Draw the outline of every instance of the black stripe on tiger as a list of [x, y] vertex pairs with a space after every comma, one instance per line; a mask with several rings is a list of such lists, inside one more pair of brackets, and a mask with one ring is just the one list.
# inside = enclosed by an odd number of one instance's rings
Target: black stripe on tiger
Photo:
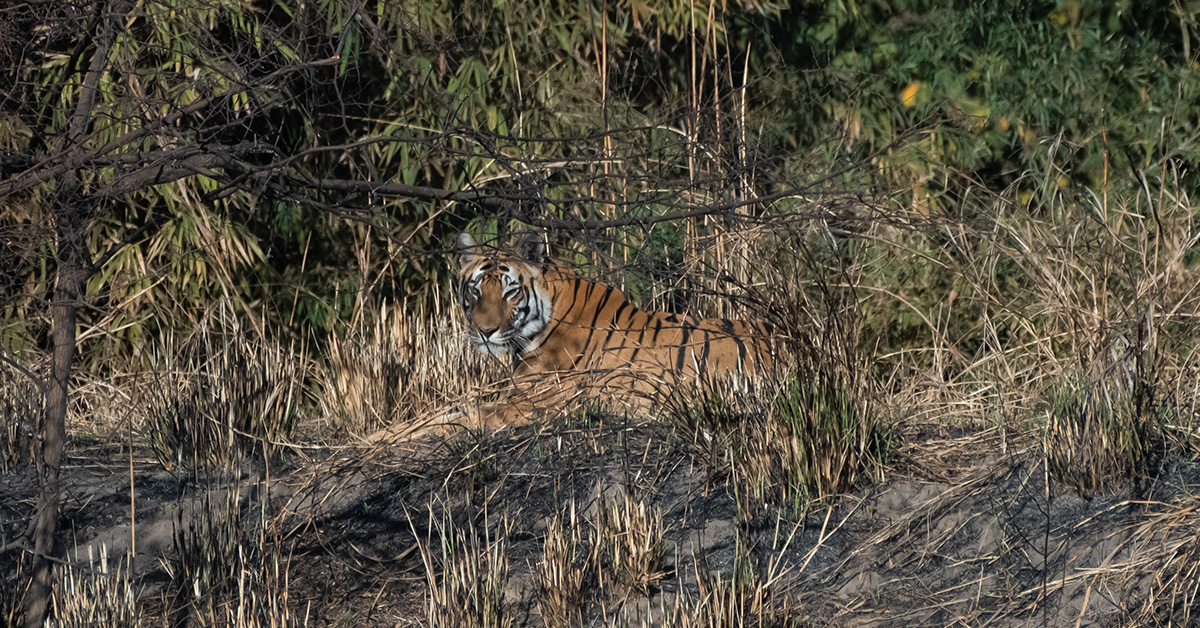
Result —
[[689, 341], [692, 329], [691, 325], [686, 320], [681, 323], [681, 341], [679, 345], [678, 354], [675, 369], [677, 371], [682, 372], [684, 367], [686, 354], [689, 352]]

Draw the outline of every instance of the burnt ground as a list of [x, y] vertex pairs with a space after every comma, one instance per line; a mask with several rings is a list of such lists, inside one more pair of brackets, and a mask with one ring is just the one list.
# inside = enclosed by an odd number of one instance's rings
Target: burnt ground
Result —
[[[800, 626], [1103, 626], [1200, 625], [1200, 464], [1194, 459], [1166, 458], [1157, 476], [1142, 478], [1116, 494], [1086, 499], [1047, 482], [1040, 456], [1017, 437], [992, 430], [905, 434], [885, 466], [884, 481], [868, 484], [799, 515], [771, 504], [741, 517], [726, 473], [664, 425], [592, 416], [485, 435], [467, 434], [447, 442], [419, 441], [384, 448], [306, 449], [272, 465], [246, 464], [239, 471], [205, 476], [172, 472], [117, 445], [77, 445], [72, 452], [62, 513], [62, 541], [67, 547], [105, 544], [111, 556], [128, 551], [136, 538], [135, 584], [153, 626], [177, 592], [167, 569], [178, 551], [176, 532], [237, 502], [245, 537], [272, 547], [287, 575], [287, 607], [314, 626], [400, 626], [428, 624], [428, 578], [420, 547], [431, 548], [433, 570], [440, 577], [441, 531], [473, 529], [506, 542], [505, 610], [515, 626], [542, 626], [535, 576], [549, 520], [574, 505], [580, 527], [594, 526], [599, 502], [627, 492], [662, 510], [666, 533], [662, 578], [645, 592], [592, 582], [583, 619], [586, 625], [661, 625], [695, 598], [699, 579], [744, 577], [748, 570], [771, 584], [769, 602], [786, 607], [789, 621]], [[4, 544], [26, 525], [36, 493], [30, 470], [0, 476]], [[7, 592], [13, 592], [19, 551], [0, 556]], [[130, 469], [137, 525], [130, 526]]]

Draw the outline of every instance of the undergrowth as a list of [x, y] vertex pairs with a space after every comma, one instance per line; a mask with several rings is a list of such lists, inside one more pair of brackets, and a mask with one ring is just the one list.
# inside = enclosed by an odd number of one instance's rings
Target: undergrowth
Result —
[[279, 535], [267, 518], [264, 504], [244, 497], [240, 482], [223, 487], [216, 487], [194, 501], [194, 509], [182, 509], [175, 526], [172, 553], [162, 563], [170, 581], [171, 596], [167, 603], [167, 613], [173, 625], [195, 625], [237, 628], [289, 628], [307, 626], [307, 619], [289, 604], [288, 567]]
[[126, 556], [113, 561], [109, 560], [107, 547], [101, 545], [97, 556], [92, 546], [88, 546], [85, 559], [76, 547], [74, 560], [59, 567], [60, 586], [55, 588], [52, 605], [54, 619], [47, 621], [46, 628], [87, 628], [97, 626], [117, 628], [138, 628], [142, 623], [142, 614], [137, 603], [137, 591], [130, 572], [131, 556]]
[[26, 375], [4, 365], [0, 365], [0, 473], [6, 473], [31, 460], [34, 430], [40, 425], [40, 420], [43, 410], [43, 399], [38, 384], [29, 379]]
[[419, 316], [409, 313], [404, 306], [383, 303], [376, 309], [363, 305], [347, 333], [329, 336], [328, 356], [317, 376], [321, 414], [329, 423], [329, 432], [335, 436], [364, 436], [383, 428], [402, 424], [436, 408], [459, 404], [475, 406], [488, 396], [488, 387], [503, 380], [505, 367], [501, 362], [481, 355], [466, 339], [458, 312], [442, 317], [440, 309], [431, 316]]
[[436, 518], [431, 504], [428, 512], [427, 535], [423, 538], [415, 532], [428, 591], [427, 624], [432, 628], [503, 628], [512, 625], [512, 617], [505, 605], [505, 586], [509, 571], [507, 547], [511, 521], [506, 517], [494, 523], [485, 516], [481, 522], [482, 531], [474, 525], [458, 526], [448, 517]]
[[255, 453], [267, 460], [277, 458], [289, 445], [290, 437], [299, 417], [303, 401], [301, 394], [307, 359], [303, 351], [250, 337], [235, 319], [221, 318], [224, 329], [201, 326], [193, 337], [176, 346], [169, 336], [160, 347], [161, 360], [148, 389], [144, 420], [140, 429], [144, 441], [162, 464], [168, 468], [196, 469], [224, 464], [240, 452]]
[[669, 403], [671, 421], [690, 437], [715, 469], [728, 471], [741, 514], [752, 519], [766, 505], [785, 506], [802, 515], [812, 503], [849, 491], [859, 480], [880, 478], [887, 441], [886, 429], [872, 406], [866, 390], [852, 386], [845, 377], [821, 370], [796, 370], [768, 380], [739, 377], [713, 378], [701, 381], [693, 388], [681, 390]]

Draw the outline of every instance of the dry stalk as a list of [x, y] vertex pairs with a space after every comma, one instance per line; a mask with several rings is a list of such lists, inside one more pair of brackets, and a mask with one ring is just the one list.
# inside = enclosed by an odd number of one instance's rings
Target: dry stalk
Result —
[[599, 545], [591, 533], [585, 540], [582, 523], [577, 517], [573, 499], [567, 512], [556, 515], [549, 520], [541, 558], [534, 573], [538, 591], [538, 606], [547, 628], [565, 628], [581, 625], [587, 590], [599, 564]]
[[[800, 625], [801, 621], [790, 605], [790, 599], [781, 583], [786, 572], [774, 558], [762, 574], [754, 562], [743, 528], [739, 526], [736, 553], [732, 572], [727, 575], [702, 569], [703, 560], [693, 559], [697, 587], [695, 592], [683, 588], [671, 615], [671, 625], [686, 628], [784, 627]], [[790, 537], [782, 547], [775, 548], [782, 554], [791, 543]]]
[[110, 567], [107, 546], [101, 545], [98, 558], [93, 554], [93, 547], [88, 545], [86, 563], [80, 557], [76, 547], [76, 561], [59, 568], [61, 580], [53, 592], [52, 603], [54, 618], [46, 623], [47, 628], [87, 628], [98, 626], [117, 628], [137, 628], [141, 619], [137, 604], [137, 598], [128, 567], [131, 557], [127, 556]]
[[414, 528], [429, 590], [428, 620], [430, 628], [507, 628], [513, 621], [505, 608], [505, 586], [508, 574], [508, 536], [510, 523], [506, 515], [493, 531], [485, 514], [482, 534], [473, 526], [466, 529], [457, 527], [449, 518], [437, 519], [430, 504], [428, 524], [429, 535], [422, 541]]
[[797, 370], [773, 380], [755, 381], [740, 377], [705, 380], [674, 397], [669, 404], [671, 420], [692, 435], [717, 469], [729, 469], [741, 518], [752, 522], [765, 504], [785, 504], [801, 512], [813, 501], [844, 492], [863, 477], [879, 477], [885, 434], [868, 400], [867, 392], [836, 372]]
[[432, 317], [413, 316], [404, 307], [381, 304], [378, 311], [364, 309], [361, 323], [344, 335], [330, 335], [329, 357], [319, 379], [323, 394], [320, 401], [323, 416], [327, 417], [335, 434], [363, 436], [382, 428], [416, 420], [437, 408], [477, 406], [493, 385], [506, 379], [505, 367], [501, 362], [482, 355], [466, 340], [460, 315], [445, 317], [436, 311]]
[[7, 473], [23, 463], [32, 460], [33, 432], [40, 424], [40, 417], [43, 411], [42, 395], [36, 384], [24, 374], [0, 363], [0, 473]]
[[1108, 492], [1121, 486], [1139, 469], [1155, 435], [1152, 420], [1156, 417], [1143, 415], [1137, 408], [1131, 391], [1106, 379], [1094, 381], [1082, 375], [1066, 379], [1053, 394], [1046, 415], [1046, 425], [1043, 442], [1050, 473], [1055, 479], [1087, 496]]
[[[267, 520], [265, 510], [254, 503], [243, 507], [241, 482], [213, 490], [195, 500], [188, 522], [183, 520], [186, 509], [180, 509], [180, 521], [176, 524], [173, 558], [161, 562], [171, 580], [174, 596], [169, 608], [170, 620], [175, 626], [190, 622], [206, 626], [241, 628], [289, 628], [307, 626], [307, 617], [292, 614], [290, 606], [288, 567], [281, 557], [281, 540]], [[228, 463], [227, 472], [239, 465], [234, 461]], [[257, 519], [247, 519], [247, 513], [257, 513]], [[266, 490], [254, 492], [263, 496]]]
[[604, 501], [599, 511], [600, 518], [598, 525], [603, 554], [616, 577], [617, 582], [631, 590], [644, 594], [650, 592], [665, 576], [663, 569], [665, 555], [663, 514], [659, 506], [649, 505], [629, 492], [625, 493], [611, 502]]
[[238, 452], [256, 452], [267, 458], [275, 458], [286, 448], [300, 413], [301, 395], [307, 358], [290, 347], [266, 343], [244, 333], [241, 323], [231, 314], [226, 313], [218, 321], [215, 330], [203, 323], [194, 337], [178, 346], [170, 335], [162, 341], [162, 359], [149, 390], [144, 419], [139, 431], [160, 462], [169, 469], [179, 466], [193, 470], [228, 463]]

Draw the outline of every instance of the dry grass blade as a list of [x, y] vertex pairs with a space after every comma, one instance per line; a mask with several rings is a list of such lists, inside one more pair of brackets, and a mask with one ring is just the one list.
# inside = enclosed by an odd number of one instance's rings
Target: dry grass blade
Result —
[[599, 530], [602, 552], [618, 583], [633, 591], [645, 594], [658, 585], [665, 575], [663, 568], [665, 555], [663, 514], [661, 508], [650, 504], [627, 491], [609, 503], [605, 500], [600, 509]]
[[743, 626], [757, 628], [776, 627], [780, 628], [802, 625], [800, 615], [791, 608], [791, 599], [782, 586], [784, 571], [779, 563], [773, 560], [761, 574], [755, 562], [743, 529], [739, 529], [736, 539], [736, 551], [731, 572], [727, 575], [701, 568], [703, 561], [694, 560], [696, 587], [694, 591], [689, 588], [681, 590], [671, 617], [671, 625], [681, 628], [734, 628]]
[[429, 597], [428, 620], [430, 628], [506, 628], [513, 622], [505, 607], [505, 586], [508, 574], [508, 520], [506, 516], [492, 531], [485, 515], [482, 534], [472, 526], [466, 529], [459, 528], [449, 518], [437, 519], [430, 505], [428, 519], [428, 534], [423, 541], [414, 529], [425, 573]]
[[40, 417], [43, 411], [42, 395], [36, 384], [24, 374], [0, 362], [0, 473], [5, 473], [32, 459], [33, 432], [36, 426], [40, 425]]
[[381, 304], [378, 311], [364, 310], [361, 323], [347, 334], [330, 336], [327, 366], [318, 377], [323, 393], [321, 399], [322, 415], [328, 417], [332, 434], [363, 436], [386, 427], [399, 426], [429, 415], [432, 408], [476, 405], [488, 396], [489, 387], [506, 378], [504, 364], [482, 355], [466, 341], [459, 316], [442, 316], [437, 311], [429, 318], [410, 314], [404, 307]]
[[[174, 596], [169, 605], [169, 612], [174, 626], [191, 622], [206, 626], [227, 626], [237, 628], [289, 628], [307, 626], [307, 619], [291, 613], [287, 567], [281, 556], [281, 542], [266, 518], [264, 509], [255, 504], [243, 505], [242, 484], [238, 482], [228, 487], [214, 488], [195, 501], [192, 509], [181, 509], [175, 532], [173, 557], [161, 562], [171, 580]], [[244, 513], [258, 513], [258, 519], [248, 519]], [[259, 499], [267, 491], [255, 491]], [[190, 520], [184, 521], [185, 511]]]
[[77, 553], [75, 562], [67, 564], [59, 568], [61, 579], [60, 586], [55, 588], [52, 600], [55, 618], [47, 621], [46, 628], [88, 628], [98, 626], [117, 628], [137, 628], [141, 619], [133, 584], [128, 568], [129, 556], [110, 567], [107, 547], [101, 545], [98, 558], [93, 553], [93, 548], [89, 544], [85, 563]]
[[272, 345], [246, 335], [237, 319], [230, 314], [220, 319], [218, 329], [201, 326], [195, 338], [177, 347], [170, 336], [162, 344], [163, 358], [150, 388], [141, 430], [142, 436], [161, 463], [168, 468], [181, 466], [192, 470], [227, 463], [236, 452], [257, 452], [267, 458], [275, 458], [285, 449], [299, 416], [306, 360], [305, 355], [279, 345]]
[[1111, 384], [1109, 379], [1092, 380], [1084, 376], [1068, 377], [1053, 394], [1046, 415], [1046, 425], [1043, 441], [1049, 469], [1055, 479], [1085, 495], [1095, 495], [1111, 491], [1123, 485], [1139, 470], [1156, 434], [1154, 410], [1148, 416], [1139, 411], [1132, 392], [1126, 387]]
[[599, 565], [598, 546], [591, 534], [587, 539], [582, 538], [582, 523], [577, 519], [574, 500], [566, 513], [556, 515], [549, 521], [541, 559], [537, 565], [535, 576], [538, 592], [538, 605], [546, 628], [565, 628], [581, 625], [586, 596], [586, 591]]
[[712, 464], [728, 468], [733, 478], [740, 512], [751, 518], [766, 504], [786, 504], [802, 513], [812, 502], [847, 490], [863, 477], [878, 477], [885, 444], [885, 433], [869, 402], [867, 392], [834, 370], [797, 370], [773, 380], [757, 381], [741, 377], [710, 379], [676, 395], [669, 403], [669, 416], [705, 450]]

